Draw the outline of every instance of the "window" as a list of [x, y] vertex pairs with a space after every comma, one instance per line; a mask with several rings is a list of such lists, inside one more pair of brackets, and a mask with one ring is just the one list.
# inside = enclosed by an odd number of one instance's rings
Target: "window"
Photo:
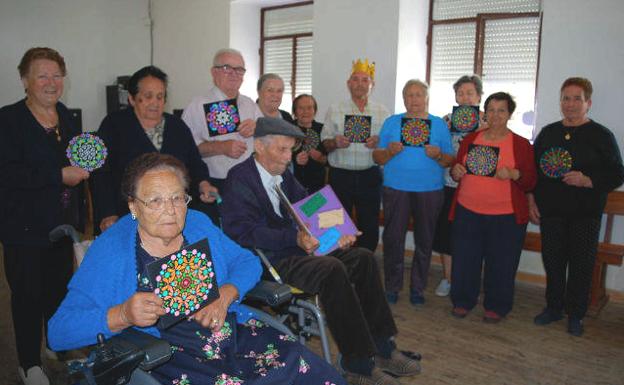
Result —
[[489, 94], [500, 91], [508, 92], [513, 96], [517, 104], [516, 111], [508, 124], [514, 132], [531, 139], [534, 126], [535, 91], [537, 76], [541, 20], [539, 0], [431, 0], [429, 28], [429, 48], [427, 78], [430, 84], [430, 110], [432, 114], [442, 116], [448, 114], [455, 102], [452, 85], [460, 76], [475, 73], [482, 77], [484, 88], [482, 103]]
[[285, 85], [284, 95], [281, 108], [287, 111], [291, 111], [292, 101], [296, 95], [303, 93], [311, 94], [312, 90], [313, 7], [313, 1], [307, 1], [299, 3], [265, 8], [261, 9], [261, 74], [270, 73], [276, 73], [283, 78]]

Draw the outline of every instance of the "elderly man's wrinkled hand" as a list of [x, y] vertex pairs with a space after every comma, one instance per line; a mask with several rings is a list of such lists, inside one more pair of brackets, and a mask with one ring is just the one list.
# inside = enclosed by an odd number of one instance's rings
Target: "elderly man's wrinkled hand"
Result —
[[343, 135], [336, 135], [335, 139], [336, 147], [339, 148], [346, 148], [350, 146], [350, 141]]
[[242, 121], [239, 126], [238, 129], [239, 134], [245, 138], [253, 136], [255, 132], [256, 124], [255, 120], [249, 119], [245, 119], [247, 120]]
[[341, 249], [345, 249], [350, 247], [354, 244], [356, 240], [356, 236], [354, 235], [342, 235], [338, 241], [338, 247]]
[[227, 140], [222, 142], [224, 147], [224, 154], [231, 158], [237, 159], [244, 154], [247, 149], [247, 146], [245, 142], [237, 140]]
[[165, 314], [165, 312], [162, 299], [152, 292], [137, 292], [121, 305], [121, 317], [123, 321], [127, 321], [132, 326], [147, 327], [153, 325], [158, 321], [159, 317]]
[[311, 236], [307, 231], [299, 230], [297, 234], [297, 245], [302, 249], [308, 254], [311, 254], [319, 247], [320, 243], [315, 237]]

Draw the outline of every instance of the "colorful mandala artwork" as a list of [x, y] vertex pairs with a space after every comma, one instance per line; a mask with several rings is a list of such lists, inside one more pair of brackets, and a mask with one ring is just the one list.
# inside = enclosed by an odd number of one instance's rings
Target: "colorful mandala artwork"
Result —
[[427, 119], [411, 118], [401, 118], [401, 143], [407, 146], [423, 146], [430, 143], [431, 129], [431, 121]]
[[367, 115], [345, 115], [344, 136], [352, 143], [365, 143], [367, 139], [371, 136], [371, 125], [372, 117]]
[[539, 165], [540, 169], [544, 175], [550, 178], [560, 178], [572, 169], [573, 160], [571, 154], [565, 149], [561, 147], [553, 147], [543, 153], [540, 158]]
[[478, 128], [479, 124], [479, 106], [462, 105], [464, 106], [454, 106], [453, 111], [451, 117], [451, 131], [454, 132], [466, 133], [474, 131]]
[[108, 154], [107, 149], [102, 139], [95, 135], [88, 133], [83, 133], [72, 138], [70, 141], [66, 150], [66, 155], [72, 166], [80, 167], [90, 172], [91, 172], [103, 166]]
[[213, 265], [210, 255], [207, 241], [204, 240], [184, 248], [175, 253], [147, 265], [148, 271], [153, 282], [154, 291], [163, 301], [163, 307], [167, 313], [159, 319], [160, 326], [165, 328], [188, 316], [219, 297]]
[[474, 175], [492, 177], [496, 174], [496, 170], [498, 162], [498, 158], [500, 149], [498, 147], [470, 144], [466, 159], [466, 168], [468, 173]]
[[231, 99], [205, 104], [204, 108], [208, 130], [210, 136], [216, 136], [228, 134], [236, 131], [240, 122], [240, 117], [236, 101], [236, 99]]
[[320, 144], [320, 135], [315, 130], [311, 129], [307, 129], [305, 132], [305, 137], [303, 140], [302, 146], [302, 150], [307, 152], [313, 149], [317, 149]]

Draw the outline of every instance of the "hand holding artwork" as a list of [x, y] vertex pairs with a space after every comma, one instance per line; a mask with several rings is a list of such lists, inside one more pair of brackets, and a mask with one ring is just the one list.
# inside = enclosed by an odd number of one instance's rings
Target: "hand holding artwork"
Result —
[[227, 140], [222, 142], [224, 147], [223, 152], [225, 155], [231, 158], [237, 159], [244, 154], [247, 149], [247, 146], [245, 142], [237, 140]]
[[120, 317], [123, 322], [127, 323], [127, 327], [134, 326], [145, 327], [153, 325], [158, 321], [159, 317], [165, 314], [165, 312], [162, 299], [152, 292], [137, 292], [122, 304], [120, 304]]
[[219, 297], [213, 302], [201, 309], [191, 316], [189, 318], [197, 322], [204, 327], [209, 328], [214, 332], [220, 330], [223, 326], [227, 315], [227, 311], [231, 303], [238, 298], [238, 291], [234, 285], [226, 284], [219, 288]]
[[309, 159], [309, 156], [307, 152], [303, 151], [302, 151], [298, 153], [296, 157], [296, 163], [299, 165], [303, 166], [307, 164]]
[[72, 166], [69, 166], [62, 168], [62, 181], [65, 186], [73, 187], [80, 183], [80, 182], [89, 178], [89, 172], [80, 167]]
[[373, 135], [366, 139], [365, 146], [370, 149], [372, 149], [376, 148], [379, 142], [379, 136], [377, 135]]
[[440, 147], [439, 146], [431, 145], [425, 145], [425, 154], [430, 158], [436, 160], [440, 159], [441, 151]]
[[308, 254], [312, 254], [320, 245], [319, 240], [314, 237], [304, 230], [299, 230], [297, 234], [297, 245], [302, 249]]
[[467, 173], [466, 167], [458, 163], [456, 164], [455, 164], [451, 170], [451, 175], [453, 179], [453, 180], [458, 181]]
[[572, 186], [578, 187], [593, 188], [593, 184], [590, 178], [579, 171], [569, 171], [563, 175], [562, 181], [566, 184]]
[[349, 147], [350, 143], [350, 141], [343, 135], [336, 135], [335, 139], [336, 147], [339, 148], [345, 148]]
[[243, 121], [239, 124], [238, 130], [239, 134], [245, 138], [253, 136], [255, 132], [256, 122], [251, 119], [247, 119]]
[[348, 234], [341, 236], [339, 240], [338, 241], [338, 247], [342, 249], [345, 249], [351, 247], [356, 241], [358, 235], [359, 237], [362, 233], [358, 231], [356, 235], [348, 235]]

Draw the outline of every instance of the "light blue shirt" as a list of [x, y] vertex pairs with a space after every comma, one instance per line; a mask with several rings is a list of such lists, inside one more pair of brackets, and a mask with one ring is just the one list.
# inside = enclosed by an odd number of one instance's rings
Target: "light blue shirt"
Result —
[[[402, 151], [389, 160], [384, 166], [383, 170], [384, 180], [383, 185], [397, 190], [413, 192], [423, 192], [441, 190], [444, 185], [444, 170], [438, 162], [426, 156], [424, 147], [418, 147], [404, 146]], [[428, 118], [431, 122], [431, 132], [429, 144], [440, 147], [442, 153], [452, 155], [453, 151], [449, 131], [446, 124], [441, 118], [429, 114]], [[401, 142], [401, 118], [405, 117], [405, 113], [390, 116], [384, 123], [380, 135], [380, 140], [378, 148], [385, 149], [392, 142]]]

